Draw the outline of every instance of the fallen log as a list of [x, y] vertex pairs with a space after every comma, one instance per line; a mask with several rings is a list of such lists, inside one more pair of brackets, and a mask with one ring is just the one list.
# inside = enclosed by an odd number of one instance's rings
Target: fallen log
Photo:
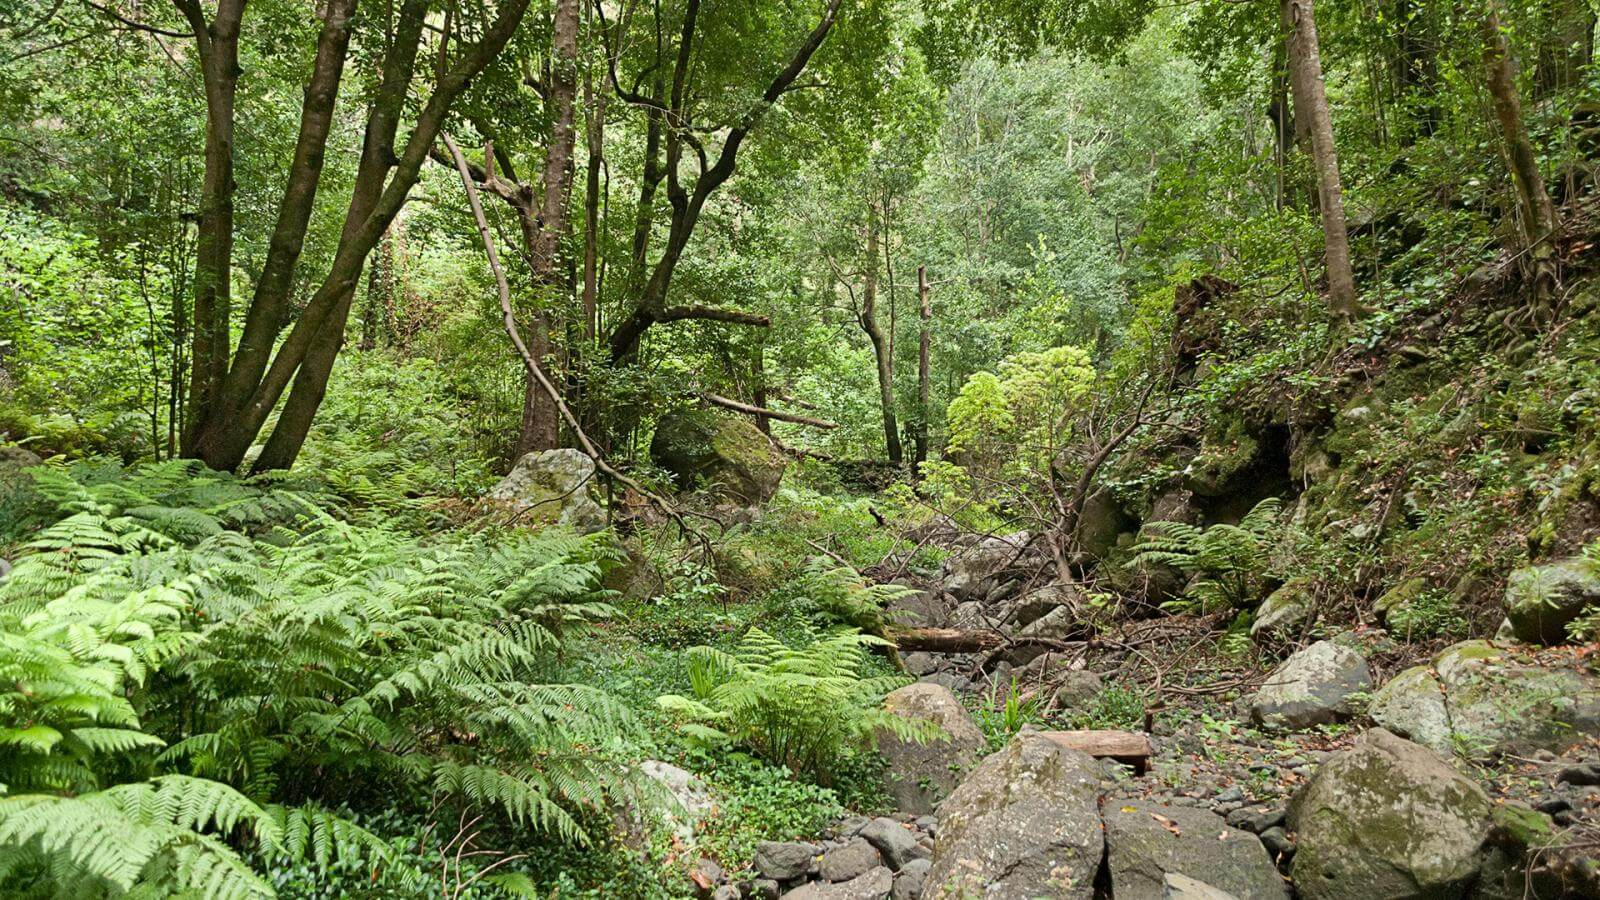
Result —
[[1107, 758], [1133, 767], [1136, 774], [1142, 775], [1146, 772], [1153, 749], [1147, 735], [1134, 732], [1110, 730], [1078, 730], [1074, 731], [1047, 731], [1040, 734], [1061, 747], [1082, 752], [1096, 758]]
[[822, 429], [833, 429], [838, 427], [837, 423], [745, 403], [710, 393], [704, 393], [700, 396], [708, 403], [737, 412], [749, 415], [760, 416], [780, 421]]
[[983, 652], [1005, 647], [1043, 647], [1054, 650], [1074, 650], [1084, 646], [1084, 641], [1071, 641], [1033, 636], [1008, 636], [993, 630], [971, 630], [925, 627], [916, 628], [891, 626], [887, 631], [886, 637], [895, 643], [901, 651], [919, 651], [949, 653], [970, 653]]

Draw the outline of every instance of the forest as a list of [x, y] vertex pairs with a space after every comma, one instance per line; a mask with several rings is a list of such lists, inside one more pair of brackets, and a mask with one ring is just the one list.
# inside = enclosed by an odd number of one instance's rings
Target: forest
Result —
[[24, 898], [698, 898], [702, 900], [1557, 900], [1600, 896], [1600, 0], [5, 0], [0, 18], [0, 896]]

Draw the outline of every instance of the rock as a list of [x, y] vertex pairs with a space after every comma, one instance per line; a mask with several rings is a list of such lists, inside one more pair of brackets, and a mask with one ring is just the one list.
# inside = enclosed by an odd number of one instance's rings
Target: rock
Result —
[[487, 498], [506, 505], [520, 513], [518, 522], [562, 525], [584, 534], [600, 531], [606, 527], [606, 514], [597, 499], [594, 462], [592, 458], [574, 448], [528, 452], [520, 458], [510, 472], [487, 493]]
[[1003, 623], [1014, 628], [1025, 628], [1059, 608], [1081, 602], [1082, 596], [1075, 587], [1059, 584], [1047, 584], [1015, 598], [1007, 607], [1002, 618]]
[[753, 900], [779, 900], [781, 890], [778, 882], [768, 878], [757, 878], [746, 884], [743, 893]]
[[941, 686], [952, 692], [958, 693], [969, 690], [971, 686], [970, 680], [963, 676], [949, 672], [939, 672], [919, 678], [919, 683], [932, 684]]
[[[666, 802], [662, 808], [654, 810], [655, 818], [685, 845], [693, 845], [695, 824], [713, 809], [714, 801], [710, 791], [702, 780], [687, 770], [659, 760], [646, 760], [639, 765], [640, 772], [658, 785], [664, 793]], [[634, 849], [643, 849], [649, 842], [650, 822], [635, 805], [621, 805], [615, 810], [614, 819], [622, 843]]]
[[937, 592], [920, 590], [892, 600], [885, 606], [885, 618], [891, 622], [909, 627], [943, 627], [949, 618], [950, 610]]
[[1102, 489], [1089, 495], [1084, 502], [1077, 523], [1077, 546], [1095, 559], [1104, 559], [1116, 548], [1119, 535], [1134, 528], [1137, 524], [1124, 511], [1110, 490]]
[[1287, 832], [1282, 826], [1273, 826], [1262, 831], [1260, 835], [1262, 844], [1273, 858], [1293, 856], [1297, 848], [1295, 844], [1289, 837]]
[[837, 883], [812, 882], [800, 886], [782, 895], [783, 900], [882, 900], [889, 896], [895, 878], [889, 868], [879, 866], [849, 881]]
[[742, 900], [742, 892], [736, 887], [729, 885], [722, 885], [715, 890], [712, 895], [712, 900]]
[[1292, 872], [1295, 886], [1302, 900], [1368, 900], [1460, 896], [1477, 871], [1478, 855], [1489, 828], [1490, 803], [1482, 790], [1432, 751], [1376, 727], [1362, 735], [1350, 749], [1329, 756], [1291, 805], [1289, 823], [1299, 836]]
[[889, 866], [896, 871], [904, 869], [911, 861], [928, 857], [928, 852], [920, 846], [912, 832], [896, 820], [885, 817], [878, 817], [869, 822], [859, 833], [860, 837], [868, 842], [881, 853]]
[[890, 896], [891, 900], [919, 900], [928, 870], [931, 866], [931, 860], [921, 859], [912, 861], [896, 874]]
[[1165, 876], [1162, 895], [1162, 900], [1239, 900], [1235, 895], [1225, 892], [1205, 883], [1181, 874], [1170, 873]]
[[1108, 863], [1112, 892], [1118, 900], [1161, 900], [1167, 873], [1185, 874], [1236, 896], [1263, 900], [1288, 898], [1282, 879], [1256, 835], [1228, 827], [1223, 819], [1205, 810], [1139, 803], [1120, 805], [1107, 804], [1104, 814]]
[[1237, 785], [1233, 785], [1216, 795], [1213, 799], [1213, 803], [1221, 804], [1230, 803], [1241, 803], [1246, 800], [1246, 796], [1242, 788]]
[[1578, 617], [1589, 607], [1600, 603], [1600, 567], [1582, 557], [1574, 557], [1541, 565], [1524, 567], [1513, 572], [1508, 581], [1505, 597], [1506, 614], [1518, 639], [1532, 643], [1559, 644], [1569, 640], [1564, 627]]
[[652, 461], [673, 475], [680, 488], [688, 490], [703, 485], [714, 493], [745, 505], [758, 504], [770, 499], [780, 483], [787, 462], [754, 424], [742, 419], [702, 409], [672, 411], [659, 417], [649, 450]]
[[1312, 606], [1307, 582], [1299, 580], [1291, 580], [1272, 592], [1256, 610], [1250, 632], [1253, 639], [1262, 640], [1271, 637], [1284, 637], [1298, 629], [1309, 616]]
[[1505, 752], [1524, 753], [1539, 749], [1561, 749], [1585, 735], [1600, 734], [1600, 678], [1568, 666], [1541, 666], [1533, 656], [1497, 648], [1485, 641], [1466, 641], [1445, 649], [1428, 664], [1405, 670], [1385, 684], [1373, 697], [1367, 713], [1387, 730], [1440, 752], [1479, 757]]
[[885, 698], [884, 705], [887, 711], [903, 719], [931, 721], [941, 729], [945, 738], [935, 738], [923, 743], [903, 739], [885, 730], [880, 730], [875, 737], [876, 748], [887, 762], [884, 771], [885, 787], [900, 811], [914, 815], [925, 815], [933, 812], [939, 802], [955, 788], [964, 774], [977, 760], [987, 742], [971, 715], [948, 688], [935, 684], [919, 682], [895, 690]]
[[950, 627], [960, 630], [989, 630], [993, 625], [986, 615], [982, 603], [978, 601], [966, 601], [959, 604], [953, 609], [949, 618]]
[[855, 837], [842, 846], [827, 849], [822, 855], [819, 871], [821, 879], [828, 882], [838, 882], [851, 880], [882, 864], [883, 860], [878, 850], [863, 838]]
[[1387, 621], [1393, 613], [1408, 606], [1426, 591], [1428, 586], [1427, 580], [1418, 576], [1403, 581], [1385, 591], [1374, 603], [1374, 610], [1382, 621]]
[[1269, 810], [1254, 809], [1249, 807], [1243, 807], [1227, 814], [1226, 821], [1232, 827], [1245, 829], [1259, 835], [1268, 829], [1282, 824], [1286, 816], [1286, 810], [1281, 808]]
[[1548, 865], [1561, 856], [1560, 845], [1566, 843], [1550, 817], [1515, 801], [1496, 805], [1491, 814], [1491, 824], [1479, 875], [1472, 893], [1472, 900], [1529, 900], [1579, 895], [1576, 884], [1563, 884], [1564, 879]]
[[1564, 768], [1557, 774], [1556, 783], [1580, 786], [1600, 786], [1600, 764], [1594, 763], [1585, 763]]
[[913, 675], [918, 676], [930, 674], [938, 670], [941, 662], [939, 658], [931, 653], [919, 651], [915, 651], [903, 655], [901, 659], [906, 671]]
[[1035, 897], [1091, 898], [1104, 847], [1098, 808], [1100, 773], [1094, 759], [1083, 753], [1062, 748], [1039, 733], [1024, 730], [1002, 750], [986, 758], [939, 807], [940, 833], [922, 895], [927, 898], [958, 898], [975, 895], [993, 900], [1031, 900]]
[[1355, 651], [1330, 641], [1321, 641], [1293, 654], [1269, 676], [1265, 684], [1249, 701], [1251, 719], [1258, 724], [1290, 729], [1300, 729], [1333, 722], [1354, 713], [1351, 702], [1352, 695], [1372, 687], [1366, 659]]
[[[690, 869], [689, 873], [691, 882], [696, 885], [698, 896], [720, 900], [725, 896], [720, 888], [712, 889], [720, 884], [725, 886], [726, 874], [722, 867], [712, 859], [701, 857]], [[737, 900], [739, 895], [737, 890], [733, 888], [733, 899]]]
[[959, 602], [983, 599], [999, 582], [997, 576], [1007, 568], [1019, 562], [1030, 537], [1026, 531], [1004, 536], [992, 536], [984, 538], [972, 546], [953, 554], [941, 565], [940, 578], [945, 590]]
[[1031, 685], [1037, 682], [1042, 682], [1041, 696], [1054, 699], [1057, 709], [1080, 709], [1089, 705], [1104, 689], [1103, 680], [1099, 674], [1088, 670], [1073, 670], [1057, 668], [1067, 659], [1061, 654], [1052, 652], [1041, 655], [1028, 663], [1018, 674], [1018, 681], [1023, 684]]
[[754, 860], [754, 867], [762, 876], [780, 882], [789, 881], [807, 875], [819, 848], [813, 845], [799, 842], [780, 842], [764, 841], [757, 844]]
[[1083, 629], [1083, 623], [1076, 609], [1069, 606], [1058, 606], [1045, 615], [1018, 631], [1019, 636], [1043, 638], [1053, 640], [1068, 640], [1075, 636], [1081, 636]]

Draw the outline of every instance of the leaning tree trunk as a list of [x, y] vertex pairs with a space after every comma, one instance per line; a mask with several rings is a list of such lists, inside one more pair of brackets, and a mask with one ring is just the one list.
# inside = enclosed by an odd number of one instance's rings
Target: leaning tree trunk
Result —
[[1556, 214], [1539, 169], [1537, 156], [1522, 118], [1521, 104], [1509, 51], [1495, 0], [1490, 0], [1482, 24], [1487, 80], [1519, 201], [1525, 245], [1538, 270], [1537, 279], [1543, 291], [1554, 274], [1550, 271], [1551, 253], [1548, 240], [1556, 225]]
[[898, 428], [894, 403], [892, 359], [888, 340], [876, 317], [877, 274], [879, 227], [876, 207], [869, 205], [868, 216], [865, 281], [863, 289], [859, 322], [873, 347], [888, 462], [898, 466], [904, 461]]
[[1281, 0], [1281, 17], [1286, 36], [1290, 81], [1297, 118], [1304, 122], [1310, 138], [1313, 162], [1318, 179], [1318, 195], [1325, 242], [1325, 255], [1330, 305], [1337, 318], [1353, 320], [1359, 313], [1359, 303], [1354, 284], [1340, 176], [1329, 107], [1326, 96], [1312, 0]]
[[926, 266], [919, 266], [917, 273], [918, 277], [919, 316], [920, 323], [918, 357], [918, 415], [914, 433], [914, 467], [918, 467], [927, 460], [929, 447], [929, 424], [931, 416], [931, 370], [930, 361], [931, 339], [931, 308]]

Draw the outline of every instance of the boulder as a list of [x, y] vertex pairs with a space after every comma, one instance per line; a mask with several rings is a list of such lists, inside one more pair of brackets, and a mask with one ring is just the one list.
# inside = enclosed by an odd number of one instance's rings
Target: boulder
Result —
[[714, 802], [711, 792], [698, 776], [677, 766], [658, 760], [646, 760], [639, 765], [639, 771], [659, 788], [661, 802], [649, 817], [635, 805], [625, 804], [615, 809], [614, 819], [618, 834], [623, 844], [634, 849], [642, 849], [648, 844], [652, 823], [666, 828], [684, 845], [692, 845], [696, 824], [713, 810]]
[[911, 830], [893, 819], [886, 817], [878, 817], [867, 823], [859, 832], [859, 836], [878, 850], [891, 868], [897, 871], [903, 869], [914, 860], [926, 858], [930, 855], [918, 842]]
[[888, 897], [893, 886], [894, 876], [888, 868], [879, 866], [851, 880], [838, 883], [812, 882], [800, 886], [782, 895], [783, 900], [883, 900]]
[[1170, 873], [1165, 876], [1162, 900], [1240, 900], [1233, 895], [1185, 875]]
[[1600, 605], [1600, 566], [1582, 557], [1574, 557], [1546, 564], [1524, 567], [1513, 572], [1508, 581], [1505, 596], [1506, 615], [1517, 638], [1531, 643], [1556, 644], [1567, 642], [1566, 625], [1583, 614], [1588, 607]]
[[1103, 559], [1116, 548], [1119, 536], [1125, 532], [1133, 530], [1137, 523], [1128, 516], [1110, 490], [1103, 488], [1087, 497], [1079, 514], [1076, 537], [1077, 545], [1083, 552], [1096, 559]]
[[1375, 601], [1373, 608], [1382, 621], [1388, 622], [1392, 615], [1405, 609], [1426, 592], [1429, 584], [1425, 578], [1413, 577], [1400, 582], [1387, 590]]
[[518, 512], [520, 522], [563, 525], [585, 534], [600, 531], [606, 527], [606, 513], [596, 498], [595, 466], [592, 458], [573, 448], [529, 452], [521, 457], [510, 472], [487, 493], [488, 499], [504, 504]]
[[1255, 612], [1250, 632], [1253, 639], [1259, 640], [1285, 637], [1296, 631], [1308, 618], [1312, 609], [1312, 602], [1307, 583], [1295, 578], [1270, 593]]
[[754, 859], [754, 868], [765, 878], [780, 882], [790, 881], [805, 876], [810, 869], [819, 849], [816, 845], [800, 842], [783, 842], [763, 841], [757, 844]]
[[786, 462], [760, 430], [747, 420], [700, 409], [672, 411], [659, 417], [649, 450], [651, 461], [672, 474], [680, 488], [687, 490], [704, 485], [714, 493], [744, 505], [762, 503], [771, 498], [780, 483]]
[[1105, 814], [1107, 861], [1113, 895], [1119, 900], [1162, 900], [1168, 874], [1186, 875], [1233, 895], [1258, 900], [1287, 900], [1284, 882], [1256, 834], [1230, 828], [1222, 818], [1207, 810], [1136, 803], [1114, 806], [1108, 802]]
[[1294, 653], [1270, 675], [1265, 683], [1249, 700], [1250, 718], [1257, 724], [1289, 729], [1299, 729], [1330, 723], [1353, 714], [1352, 696], [1371, 687], [1370, 673], [1365, 658], [1356, 651], [1325, 640]]
[[1030, 538], [1028, 532], [1023, 531], [1008, 535], [987, 537], [945, 559], [941, 567], [940, 578], [945, 590], [959, 602], [982, 599], [1001, 582], [997, 576], [1021, 560]]
[[890, 622], [909, 627], [942, 627], [949, 618], [950, 610], [946, 603], [936, 592], [918, 590], [912, 593], [891, 600], [885, 607], [885, 618]]
[[1069, 606], [1058, 606], [1042, 617], [1017, 632], [1020, 636], [1041, 638], [1053, 640], [1068, 640], [1075, 636], [1081, 637], [1084, 626], [1082, 617], [1076, 608]]
[[1094, 880], [1105, 848], [1098, 809], [1100, 770], [1094, 759], [1081, 752], [1065, 749], [1038, 732], [1024, 730], [1002, 750], [986, 758], [939, 807], [939, 830], [931, 868], [924, 882], [923, 898], [983, 897], [992, 900], [1031, 900], [1036, 897], [1093, 898]]
[[1600, 678], [1570, 666], [1570, 660], [1544, 666], [1535, 653], [1499, 648], [1486, 641], [1466, 641], [1446, 649], [1427, 664], [1407, 669], [1386, 683], [1373, 697], [1367, 712], [1380, 726], [1439, 752], [1481, 757], [1502, 753], [1528, 753], [1541, 749], [1558, 750], [1585, 736], [1600, 734]]
[[931, 865], [931, 860], [923, 859], [912, 861], [896, 874], [890, 896], [890, 900], [919, 900], [923, 889], [924, 880]]
[[863, 838], [855, 837], [841, 846], [833, 847], [824, 851], [820, 860], [819, 875], [824, 882], [840, 882], [852, 880], [881, 865], [883, 861], [879, 851]]
[[1489, 830], [1490, 802], [1481, 789], [1434, 752], [1376, 727], [1362, 735], [1350, 749], [1333, 754], [1324, 762], [1290, 806], [1289, 823], [1298, 834], [1298, 848], [1292, 867], [1293, 882], [1302, 900], [1381, 900], [1460, 896], [1477, 873], [1480, 851]]
[[928, 815], [959, 783], [961, 778], [976, 762], [986, 744], [983, 734], [961, 702], [948, 688], [933, 683], [919, 682], [895, 690], [884, 699], [885, 710], [899, 717], [934, 722], [946, 736], [921, 743], [904, 739], [881, 729], [875, 737], [876, 747], [887, 763], [884, 770], [885, 788], [899, 810], [914, 815]]

